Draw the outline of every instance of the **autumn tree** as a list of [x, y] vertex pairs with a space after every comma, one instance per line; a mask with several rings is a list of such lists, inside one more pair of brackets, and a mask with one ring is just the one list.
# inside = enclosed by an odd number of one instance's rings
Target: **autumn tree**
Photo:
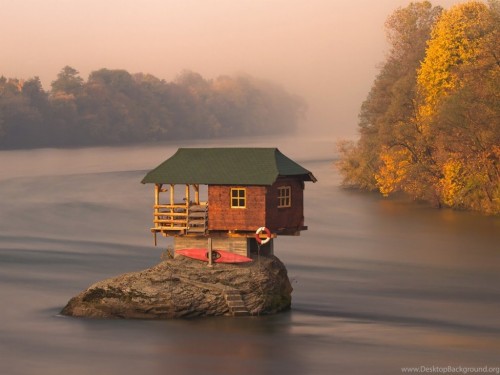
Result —
[[[361, 106], [359, 126], [360, 138], [356, 143], [342, 142], [339, 148], [341, 158], [338, 165], [344, 177], [344, 185], [373, 190], [395, 185], [401, 186], [400, 182], [389, 181], [391, 174], [380, 173], [381, 168], [389, 169], [389, 164], [399, 163], [403, 154], [407, 159], [404, 164], [411, 164], [419, 160], [423, 154], [420, 150], [418, 128], [416, 121], [417, 110], [415, 103], [417, 69], [425, 55], [426, 42], [429, 38], [431, 29], [442, 10], [440, 7], [433, 7], [429, 1], [411, 3], [407, 7], [396, 10], [387, 20], [385, 25], [390, 46], [389, 54], [366, 99]], [[416, 173], [408, 171], [407, 177]], [[417, 186], [415, 183], [403, 186]]]
[[451, 207], [477, 210], [489, 213], [500, 213], [499, 168], [500, 120], [500, 29], [500, 7], [498, 1], [491, 1], [488, 5], [474, 0], [454, 7], [444, 13], [433, 31], [428, 47], [426, 57], [418, 74], [420, 124], [427, 142], [431, 145], [433, 156], [440, 174], [439, 180], [435, 188], [444, 204]]
[[[455, 208], [468, 209], [494, 214], [500, 213], [499, 161], [500, 145], [500, 43], [499, 36], [500, 6], [498, 0], [491, 0], [489, 4], [473, 1], [457, 5], [441, 13], [427, 2], [415, 4], [394, 13], [388, 21], [392, 51], [361, 110], [360, 119], [361, 136], [357, 144], [348, 146], [344, 143], [341, 150], [343, 156], [339, 164], [346, 183], [369, 189], [377, 187], [384, 196], [402, 190], [412, 197]], [[417, 47], [410, 47], [414, 40], [401, 31], [401, 25], [413, 25], [402, 30], [412, 30], [413, 35], [420, 35], [420, 52], [415, 54]], [[429, 15], [425, 22], [427, 33], [414, 27], [422, 24], [419, 18], [407, 17], [411, 14]], [[416, 9], [430, 11], [422, 13], [408, 12]]]

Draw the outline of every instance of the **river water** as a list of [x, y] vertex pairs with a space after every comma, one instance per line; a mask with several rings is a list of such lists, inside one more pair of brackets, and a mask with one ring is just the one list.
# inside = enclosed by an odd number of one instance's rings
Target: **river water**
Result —
[[[402, 367], [469, 368], [500, 367], [500, 219], [475, 214], [436, 209], [399, 199], [382, 199], [376, 195], [343, 190], [339, 186], [340, 178], [332, 165], [334, 143], [327, 140], [261, 140], [232, 140], [208, 144], [212, 146], [278, 146], [282, 152], [312, 171], [318, 179], [317, 184], [307, 183], [305, 193], [307, 231], [299, 237], [279, 237], [275, 243], [275, 254], [286, 264], [294, 290], [291, 311], [274, 316], [163, 321], [93, 320], [62, 317], [57, 314], [70, 298], [96, 281], [126, 272], [147, 268], [159, 262], [161, 252], [170, 243], [164, 238], [155, 249], [149, 229], [151, 219], [152, 187], [138, 183], [146, 172], [174, 153], [178, 145], [165, 145], [64, 150], [0, 151], [0, 375], [56, 374], [400, 374]], [[194, 143], [181, 146], [206, 146]]]

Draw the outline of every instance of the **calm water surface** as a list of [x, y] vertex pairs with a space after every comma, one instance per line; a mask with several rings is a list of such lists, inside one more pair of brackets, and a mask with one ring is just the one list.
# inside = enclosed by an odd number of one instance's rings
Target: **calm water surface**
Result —
[[[151, 218], [152, 188], [139, 183], [145, 172], [171, 155], [177, 145], [69, 150], [0, 151], [0, 374], [253, 374], [400, 374], [403, 366], [500, 366], [500, 219], [473, 214], [434, 209], [400, 200], [382, 200], [378, 196], [339, 189], [340, 178], [330, 164], [333, 154], [330, 143], [304, 142], [299, 145], [282, 139], [257, 145], [274, 146], [312, 171], [319, 180], [316, 184], [306, 183], [306, 223], [310, 228], [299, 237], [280, 237], [275, 244], [276, 253], [287, 266], [294, 289], [292, 311], [277, 316], [163, 321], [90, 320], [62, 317], [57, 314], [70, 298], [96, 281], [154, 265], [169, 242], [163, 239], [158, 248], [153, 247], [149, 227]], [[255, 146], [251, 142], [228, 142], [219, 145]]]

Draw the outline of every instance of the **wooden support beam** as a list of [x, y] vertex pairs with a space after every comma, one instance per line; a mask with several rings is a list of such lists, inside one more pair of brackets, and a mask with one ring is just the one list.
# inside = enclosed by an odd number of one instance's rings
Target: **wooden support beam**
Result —
[[[154, 199], [154, 215], [156, 218], [156, 215], [159, 211], [158, 207], [159, 205], [159, 192], [161, 188], [161, 185], [159, 184], [155, 184]], [[156, 236], [155, 238], [155, 247], [156, 245]]]
[[186, 184], [185, 192], [186, 206], [189, 207], [190, 197], [190, 185], [188, 184]]
[[210, 236], [208, 239], [207, 249], [208, 247], [208, 265], [209, 267], [213, 267], [212, 254], [212, 239]]
[[154, 227], [150, 229], [153, 232], [162, 232], [162, 233], [170, 231], [184, 231], [188, 228], [186, 227], [181, 226], [177, 227], [170, 227], [164, 226], [166, 227]]
[[170, 184], [170, 205], [174, 205], [174, 184]]
[[199, 197], [199, 184], [195, 184], [193, 185], [195, 193], [195, 197], [194, 200], [196, 205], [199, 205], [200, 204]]
[[155, 184], [154, 198], [155, 206], [158, 206], [159, 204], [159, 194], [161, 187], [161, 185], [159, 184]]

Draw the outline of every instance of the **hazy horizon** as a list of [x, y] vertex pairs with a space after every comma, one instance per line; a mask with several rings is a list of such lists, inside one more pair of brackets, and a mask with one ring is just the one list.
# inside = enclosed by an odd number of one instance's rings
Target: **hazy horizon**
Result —
[[[353, 2], [331, 0], [293, 1], [275, 0], [271, 1], [233, 0], [206, 1], [198, 0], [152, 0], [139, 3], [131, 0], [109, 0], [104, 2], [95, 0], [24, 0], [19, 2], [0, 0], [2, 19], [0, 26], [0, 43], [5, 55], [0, 61], [0, 76], [24, 78], [39, 76], [46, 90], [64, 66], [69, 65], [78, 70], [85, 80], [91, 72], [102, 68], [124, 69], [132, 73], [150, 73], [161, 79], [171, 80], [184, 70], [192, 70], [209, 79], [222, 75], [247, 74], [272, 81], [283, 86], [287, 90], [304, 98], [308, 104], [308, 115], [300, 130], [335, 138], [356, 136], [358, 111], [369, 90], [388, 49], [385, 35], [384, 22], [393, 11], [410, 3], [405, 0], [389, 0]], [[453, 0], [439, 0], [431, 3], [446, 8], [461, 1]]]

